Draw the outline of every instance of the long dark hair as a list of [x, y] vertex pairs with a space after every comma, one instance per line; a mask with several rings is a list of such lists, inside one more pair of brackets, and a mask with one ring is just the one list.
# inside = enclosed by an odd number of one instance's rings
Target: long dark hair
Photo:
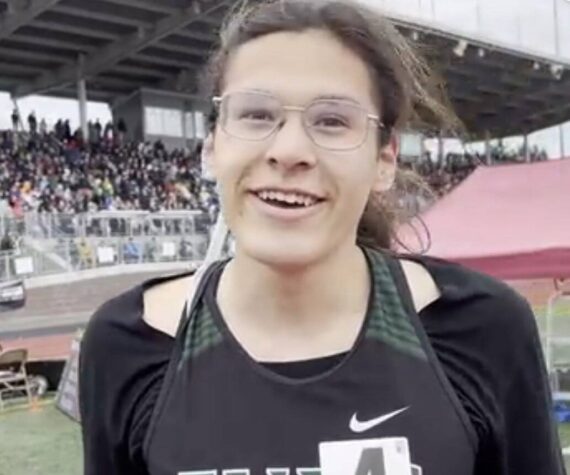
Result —
[[[220, 32], [220, 45], [210, 58], [202, 82], [206, 94], [210, 96], [220, 94], [224, 87], [225, 73], [231, 55], [242, 45], [251, 40], [273, 33], [288, 31], [298, 32], [310, 29], [321, 29], [329, 32], [361, 58], [368, 66], [375, 88], [373, 92], [386, 127], [380, 134], [380, 146], [386, 145], [393, 133], [409, 126], [442, 129], [454, 129], [460, 123], [449, 107], [441, 82], [428, 66], [426, 62], [388, 19], [377, 11], [351, 0], [266, 0], [266, 1], [241, 1], [228, 16]], [[426, 189], [419, 177], [408, 171], [398, 170], [395, 183], [390, 191], [381, 195], [371, 195], [358, 225], [357, 242], [362, 245], [387, 249], [394, 245], [396, 225], [409, 217], [404, 204], [406, 194]]]

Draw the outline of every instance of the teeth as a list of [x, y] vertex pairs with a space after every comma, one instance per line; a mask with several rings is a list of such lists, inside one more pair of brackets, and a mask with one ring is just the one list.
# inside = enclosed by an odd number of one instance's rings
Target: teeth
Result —
[[289, 204], [298, 204], [302, 205], [306, 207], [316, 204], [317, 200], [314, 198], [306, 195], [302, 195], [297, 193], [287, 193], [279, 191], [263, 190], [257, 193], [260, 198], [265, 201], [272, 200], [285, 202]]

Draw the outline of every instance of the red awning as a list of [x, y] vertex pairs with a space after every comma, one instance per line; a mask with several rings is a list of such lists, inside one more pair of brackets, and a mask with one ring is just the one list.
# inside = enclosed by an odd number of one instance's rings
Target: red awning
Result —
[[[479, 168], [454, 190], [431, 207], [422, 217], [430, 233], [432, 244], [427, 254], [458, 262], [502, 279], [570, 278], [570, 158], [527, 164], [518, 164]], [[418, 248], [418, 240], [406, 225], [400, 232], [403, 240], [413, 250]], [[425, 233], [416, 222], [414, 226], [425, 242]]]

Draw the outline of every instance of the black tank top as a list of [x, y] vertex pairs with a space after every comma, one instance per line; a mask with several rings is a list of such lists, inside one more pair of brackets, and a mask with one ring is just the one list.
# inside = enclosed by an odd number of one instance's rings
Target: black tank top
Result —
[[144, 444], [144, 455], [150, 475], [473, 475], [475, 455], [475, 436], [467, 416], [437, 360], [415, 311], [398, 260], [389, 254], [365, 249], [372, 280], [372, 288], [366, 317], [354, 347], [327, 371], [305, 378], [289, 378], [253, 360], [240, 345], [226, 326], [215, 301], [216, 290], [225, 262], [215, 263], [208, 269], [195, 296], [189, 318], [181, 322], [170, 362]]

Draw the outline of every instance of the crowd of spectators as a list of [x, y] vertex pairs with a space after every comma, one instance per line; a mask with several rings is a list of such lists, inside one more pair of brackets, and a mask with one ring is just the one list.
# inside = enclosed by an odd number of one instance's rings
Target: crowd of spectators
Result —
[[99, 121], [88, 124], [89, 136], [86, 142], [79, 130], [72, 131], [68, 121], [58, 121], [53, 129], [48, 131], [45, 125], [38, 126], [33, 112], [28, 118], [28, 130], [24, 131], [17, 125], [20, 119], [13, 114], [14, 130], [0, 132], [0, 197], [8, 202], [16, 217], [25, 211], [76, 213], [106, 210], [143, 210], [154, 211], [192, 209], [215, 213], [218, 205], [213, 184], [201, 178], [199, 150], [166, 150], [161, 142], [149, 143], [136, 143], [125, 140], [126, 124], [121, 120], [115, 125], [110, 123], [102, 127]]
[[[88, 123], [88, 135], [85, 139], [80, 129], [73, 131], [68, 120], [59, 120], [50, 131], [43, 118], [39, 123], [33, 111], [27, 118], [27, 131], [23, 126], [17, 110], [13, 111], [12, 118], [13, 130], [0, 132], [0, 197], [8, 202], [16, 216], [25, 211], [54, 212], [72, 214], [105, 210], [141, 210], [154, 211], [191, 209], [202, 210], [214, 217], [218, 207], [217, 197], [212, 183], [201, 178], [199, 150], [166, 150], [162, 143], [134, 143], [126, 140], [127, 124], [121, 118], [115, 123], [108, 122], [104, 126], [98, 121]], [[486, 163], [485, 155], [455, 152], [435, 159], [428, 154], [418, 160], [402, 161], [402, 166], [420, 174], [438, 197], [445, 195], [467, 177], [477, 166]], [[500, 144], [491, 150], [491, 163], [503, 163], [520, 162], [525, 160], [523, 151], [508, 151]], [[534, 148], [530, 151], [530, 161], [546, 160], [546, 154]]]
[[[487, 156], [477, 153], [449, 153], [438, 159], [434, 159], [429, 152], [419, 160], [402, 161], [401, 166], [414, 171], [422, 177], [438, 198], [447, 194], [470, 175], [478, 166], [487, 164]], [[522, 163], [527, 161], [523, 150], [507, 150], [500, 144], [491, 149], [490, 158], [490, 164], [498, 165], [512, 163]], [[547, 154], [534, 146], [529, 152], [529, 162], [548, 160]]]

